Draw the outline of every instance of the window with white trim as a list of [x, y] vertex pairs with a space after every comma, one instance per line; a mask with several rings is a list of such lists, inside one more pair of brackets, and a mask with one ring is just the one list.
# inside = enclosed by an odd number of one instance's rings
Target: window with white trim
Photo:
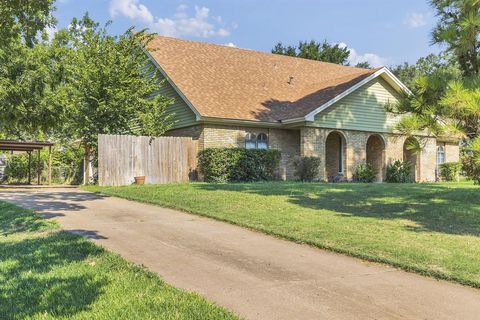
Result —
[[438, 145], [437, 148], [436, 166], [437, 170], [437, 176], [440, 172], [440, 166], [445, 163], [445, 146], [443, 145]]

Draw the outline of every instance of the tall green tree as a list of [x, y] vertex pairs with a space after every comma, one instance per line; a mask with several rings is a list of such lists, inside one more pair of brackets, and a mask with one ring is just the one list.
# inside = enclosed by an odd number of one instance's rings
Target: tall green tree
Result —
[[12, 138], [23, 139], [41, 139], [52, 134], [54, 129], [63, 121], [63, 106], [57, 89], [65, 82], [64, 67], [68, 62], [65, 54], [67, 50], [59, 41], [38, 43], [31, 48], [27, 46], [21, 41], [10, 42], [11, 53], [7, 57], [1, 58], [0, 69], [0, 130]]
[[173, 101], [158, 93], [162, 83], [155, 66], [148, 61], [144, 50], [153, 36], [148, 34], [143, 31], [135, 33], [130, 30], [119, 36], [112, 36], [107, 33], [107, 26], [101, 27], [86, 15], [80, 20], [74, 19], [68, 28], [70, 55], [70, 60], [67, 66], [63, 99], [67, 115], [64, 130], [65, 134], [81, 139], [85, 149], [86, 159], [90, 159], [95, 153], [98, 134], [126, 134], [158, 136], [168, 130], [171, 124], [171, 116], [165, 113], [166, 109]]
[[54, 9], [54, 0], [0, 0], [0, 48], [3, 48], [10, 40], [21, 38], [30, 48], [36, 41], [38, 32], [54, 25], [55, 20], [51, 13]]
[[281, 42], [277, 43], [271, 51], [272, 53], [303, 58], [313, 60], [328, 62], [347, 66], [350, 53], [349, 49], [338, 44], [329, 44], [326, 40], [322, 43], [312, 40], [310, 41], [300, 41], [298, 46], [284, 46]]
[[[453, 57], [454, 63], [446, 66], [441, 64], [437, 66], [431, 55], [414, 68], [406, 65], [395, 70], [400, 75], [408, 75], [413, 78], [410, 83], [411, 95], [405, 95], [398, 104], [387, 106], [388, 110], [405, 115], [397, 127], [406, 134], [412, 134], [423, 129], [436, 136], [456, 134], [464, 139], [468, 152], [464, 152], [464, 169], [468, 172], [470, 177], [480, 183], [480, 43], [480, 0], [431, 0], [431, 4], [436, 11], [439, 21], [432, 33], [432, 43], [445, 45], [447, 53]], [[458, 68], [462, 74], [452, 72], [454, 68]]]
[[480, 0], [432, 0], [431, 4], [436, 10], [439, 21], [432, 33], [432, 43], [446, 44], [447, 53], [439, 56], [431, 55], [418, 61], [414, 67], [407, 65], [400, 66], [393, 71], [402, 78], [411, 78], [403, 80], [409, 84], [413, 94], [405, 96], [399, 104], [388, 109], [394, 112], [408, 114], [398, 126], [406, 133], [422, 130], [427, 130], [434, 134], [438, 135], [455, 132], [461, 133], [469, 139], [475, 139], [479, 133], [480, 106], [478, 99], [480, 76], [478, 67], [480, 63], [479, 49], [480, 29]]
[[56, 77], [55, 58], [45, 45], [35, 46], [41, 39], [39, 32], [54, 25], [55, 21], [52, 15], [54, 9], [53, 0], [0, 0], [0, 128], [5, 136], [19, 138], [38, 137], [40, 132], [53, 122], [51, 118], [53, 106], [46, 103], [46, 98], [52, 91], [52, 80]]
[[480, 0], [431, 0], [431, 4], [436, 11], [436, 14], [439, 19], [438, 23], [432, 33], [432, 42], [436, 44], [441, 44], [446, 45], [448, 50], [454, 53], [465, 77], [469, 77], [479, 75], [480, 71], [480, 44], [479, 40], [480, 26]]
[[448, 78], [448, 80], [457, 80], [462, 78], [462, 73], [457, 62], [452, 54], [444, 52], [437, 54], [429, 54], [428, 56], [419, 58], [415, 64], [404, 63], [396, 66], [391, 67], [392, 72], [408, 87], [412, 89], [415, 85], [416, 78], [431, 76], [435, 74], [441, 74]]

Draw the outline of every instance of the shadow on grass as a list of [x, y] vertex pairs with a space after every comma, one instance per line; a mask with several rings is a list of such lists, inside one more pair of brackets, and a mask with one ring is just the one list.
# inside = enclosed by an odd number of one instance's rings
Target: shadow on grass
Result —
[[88, 263], [103, 254], [104, 250], [80, 236], [52, 229], [53, 223], [42, 219], [28, 210], [21, 209], [15, 206], [0, 202], [0, 233], [0, 263], [0, 314], [2, 319], [22, 319], [33, 316], [46, 314], [63, 317], [69, 317], [89, 308], [90, 304], [102, 293], [102, 289], [107, 283], [107, 279], [103, 276], [96, 274]]
[[[21, 319], [38, 314], [48, 313], [54, 315], [67, 317], [88, 309], [89, 305], [102, 293], [102, 287], [107, 284], [107, 280], [86, 270], [88, 259], [93, 259], [104, 251], [86, 240], [78, 236], [59, 231], [45, 236], [1, 243], [0, 261], [3, 261], [3, 266], [0, 270], [0, 314], [7, 319]], [[68, 271], [69, 265], [82, 262], [85, 266]], [[65, 268], [65, 272], [55, 272], [57, 268]]]
[[418, 232], [429, 231], [440, 232], [448, 234], [480, 236], [480, 189], [472, 185], [424, 184], [334, 184], [312, 183], [285, 183], [221, 184], [199, 184], [194, 187], [210, 191], [220, 190], [259, 194], [265, 196], [279, 196], [286, 197], [288, 202], [305, 208], [332, 211], [343, 217], [365, 217], [379, 219], [403, 219], [413, 221], [416, 226], [407, 226], [408, 230]]
[[4, 202], [0, 202], [0, 236], [3, 235], [5, 236], [19, 232], [28, 232], [43, 231], [54, 227], [56, 225], [54, 223], [44, 220], [30, 211], [25, 209], [21, 209], [14, 205]]

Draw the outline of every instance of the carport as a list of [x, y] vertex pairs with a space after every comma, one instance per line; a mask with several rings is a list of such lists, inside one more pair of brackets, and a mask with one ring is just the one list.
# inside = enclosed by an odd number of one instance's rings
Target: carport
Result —
[[[6, 151], [27, 152], [29, 160], [28, 183], [31, 184], [32, 176], [31, 168], [32, 162], [32, 152], [37, 151], [38, 162], [40, 162], [40, 151], [45, 148], [48, 148], [48, 184], [51, 184], [51, 180], [52, 172], [51, 168], [52, 166], [52, 159], [51, 150], [54, 143], [50, 142], [42, 141], [27, 141], [5, 140], [0, 140], [0, 151]], [[37, 184], [40, 185], [41, 183], [41, 169], [38, 165], [37, 176]]]

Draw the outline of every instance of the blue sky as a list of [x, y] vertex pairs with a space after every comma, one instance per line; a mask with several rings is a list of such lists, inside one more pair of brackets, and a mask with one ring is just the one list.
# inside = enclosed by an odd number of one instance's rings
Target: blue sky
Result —
[[281, 41], [286, 44], [297, 44], [299, 40], [327, 40], [333, 43], [345, 43], [351, 50], [351, 64], [366, 60], [375, 66], [384, 65], [390, 66], [407, 61], [413, 63], [420, 57], [439, 50], [438, 46], [430, 46], [430, 33], [435, 23], [434, 12], [425, 0], [235, 0], [81, 0], [60, 0], [56, 2], [57, 10], [55, 14], [58, 20], [58, 27], [67, 26], [73, 17], [80, 17], [87, 10], [91, 17], [100, 22], [114, 21], [110, 28], [110, 33], [121, 33], [131, 26], [139, 28], [148, 28], [157, 33], [181, 38], [222, 44], [269, 52], [276, 42]]

